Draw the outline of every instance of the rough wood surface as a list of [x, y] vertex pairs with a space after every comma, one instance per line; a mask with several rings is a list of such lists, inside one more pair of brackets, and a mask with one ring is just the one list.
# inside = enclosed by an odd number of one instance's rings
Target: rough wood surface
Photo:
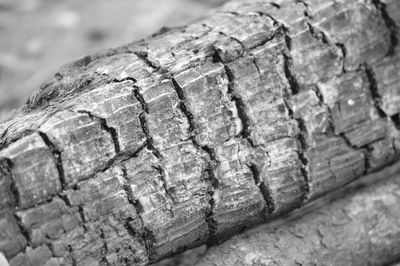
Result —
[[331, 0], [285, 1], [247, 0], [230, 2], [203, 19], [180, 28], [162, 30], [147, 39], [86, 57], [60, 69], [52, 80], [47, 81], [11, 119], [0, 124], [0, 248], [12, 265], [95, 265], [146, 264], [186, 249], [226, 238], [252, 225], [267, 221], [328, 193], [358, 178], [398, 160], [400, 151], [400, 109], [398, 27], [400, 16], [400, 2], [396, 0], [377, 1], [364, 0], [336, 1]]
[[263, 225], [243, 233], [219, 245], [208, 249], [196, 266], [250, 265], [267, 266], [286, 265], [284, 266], [299, 265], [389, 265], [400, 260], [400, 211], [398, 204], [400, 193], [400, 163], [396, 165], [385, 169], [368, 177], [361, 182], [307, 207], [308, 211], [304, 211], [289, 218], [277, 220], [270, 224]]

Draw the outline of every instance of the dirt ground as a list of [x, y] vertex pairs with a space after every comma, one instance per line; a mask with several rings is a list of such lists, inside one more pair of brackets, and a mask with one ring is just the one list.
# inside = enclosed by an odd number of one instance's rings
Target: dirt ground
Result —
[[204, 15], [212, 8], [220, 4], [222, 0], [75, 0], [0, 0], [0, 119], [5, 116], [8, 111], [22, 105], [29, 94], [45, 80], [56, 72], [59, 67], [90, 52], [121, 45], [144, 37], [164, 26], [178, 26]]

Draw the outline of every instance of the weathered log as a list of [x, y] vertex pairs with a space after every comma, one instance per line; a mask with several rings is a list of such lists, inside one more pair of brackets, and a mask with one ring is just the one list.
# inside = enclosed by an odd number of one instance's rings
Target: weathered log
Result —
[[372, 265], [387, 265], [400, 260], [400, 210], [398, 206], [400, 194], [400, 163], [396, 165], [373, 174], [357, 184], [307, 207], [309, 212], [305, 211], [292, 217], [276, 221], [272, 224], [263, 225], [238, 235], [218, 246], [210, 247], [197, 266], [250, 265], [264, 266], [275, 265]]
[[397, 0], [377, 1], [363, 0], [341, 1], [336, 0], [282, 1], [249, 0], [230, 2], [210, 15], [185, 27], [163, 30], [147, 39], [86, 57], [63, 68], [52, 79], [45, 83], [11, 119], [0, 124], [0, 249], [13, 265], [50, 265], [145, 264], [204, 243], [219, 241], [255, 224], [264, 222], [305, 204], [371, 172], [398, 160], [400, 151], [400, 128], [399, 50], [397, 43], [400, 4]]

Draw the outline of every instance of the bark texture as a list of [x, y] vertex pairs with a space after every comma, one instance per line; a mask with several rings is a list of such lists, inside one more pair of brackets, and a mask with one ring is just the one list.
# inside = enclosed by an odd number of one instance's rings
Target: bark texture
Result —
[[0, 124], [0, 248], [12, 265], [143, 265], [186, 249], [226, 238], [252, 225], [269, 220], [326, 194], [358, 178], [398, 160], [400, 151], [400, 109], [398, 28], [400, 17], [400, 3], [396, 0], [362, 0], [340, 1], [329, 0], [287, 1], [246, 0], [230, 2], [204, 19], [177, 29], [164, 29], [147, 39], [86, 57], [59, 70], [52, 80], [47, 81], [13, 118]]
[[[196, 266], [239, 265], [275, 266], [280, 265], [372, 265], [389, 265], [400, 260], [400, 210], [398, 206], [400, 194], [400, 163], [396, 166], [374, 174], [367, 178], [370, 182], [365, 182], [344, 190], [334, 196], [307, 207], [311, 211], [296, 217], [275, 222], [274, 226], [264, 225], [241, 234], [217, 246], [210, 248]], [[333, 197], [337, 199], [332, 202]]]

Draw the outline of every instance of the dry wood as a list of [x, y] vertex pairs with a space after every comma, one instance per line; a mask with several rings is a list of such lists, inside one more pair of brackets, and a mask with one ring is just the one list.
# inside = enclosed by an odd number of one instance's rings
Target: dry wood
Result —
[[263, 225], [234, 237], [220, 245], [210, 248], [196, 266], [250, 265], [265, 266], [287, 265], [306, 265], [389, 265], [400, 260], [400, 210], [398, 206], [400, 195], [400, 163], [394, 166], [383, 170], [368, 177], [362, 182], [308, 207], [309, 211], [296, 216], [276, 221], [271, 224]]
[[13, 265], [50, 265], [145, 264], [189, 248], [228, 237], [254, 224], [267, 221], [328, 193], [358, 178], [398, 160], [400, 151], [400, 127], [399, 50], [397, 44], [400, 4], [397, 0], [378, 1], [362, 0], [340, 1], [334, 0], [282, 1], [249, 0], [230, 2], [204, 19], [180, 28], [163, 30], [147, 39], [86, 57], [63, 68], [31, 97], [26, 106], [0, 125], [0, 249]]

